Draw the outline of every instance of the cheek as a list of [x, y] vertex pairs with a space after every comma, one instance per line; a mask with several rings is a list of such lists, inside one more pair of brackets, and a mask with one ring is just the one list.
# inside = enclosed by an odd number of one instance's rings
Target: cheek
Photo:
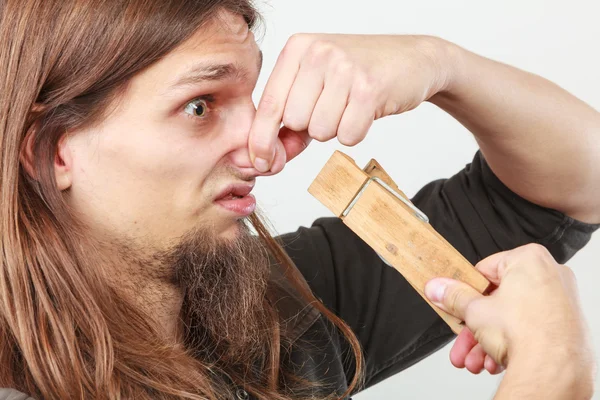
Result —
[[134, 130], [112, 130], [110, 134], [105, 131], [99, 133], [88, 143], [78, 147], [74, 163], [79, 166], [74, 172], [79, 172], [81, 176], [76, 176], [76, 184], [92, 183], [103, 189], [112, 186], [123, 189], [133, 186], [146, 187], [158, 183], [163, 184], [177, 175], [182, 160], [174, 156], [178, 151], [168, 144], [158, 140], [145, 129], [145, 135], [136, 135]]
[[131, 229], [156, 230], [156, 234], [178, 234], [177, 230], [185, 227], [188, 220], [203, 209], [207, 196], [203, 190], [205, 179], [219, 159], [218, 149], [203, 138], [182, 134], [173, 126], [134, 126], [122, 124], [118, 127], [106, 128], [99, 132], [82, 135], [73, 142], [73, 185], [70, 196], [75, 206], [95, 222], [102, 224], [108, 223], [121, 229], [131, 231]]

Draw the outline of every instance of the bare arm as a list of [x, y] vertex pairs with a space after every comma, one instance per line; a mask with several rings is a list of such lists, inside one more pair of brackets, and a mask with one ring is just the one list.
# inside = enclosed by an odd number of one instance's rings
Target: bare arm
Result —
[[590, 400], [593, 395], [593, 382], [587, 377], [590, 375], [589, 371], [584, 371], [580, 366], [565, 360], [560, 360], [550, 356], [537, 358], [527, 356], [522, 359], [516, 359], [511, 362], [493, 400], [527, 399], [532, 400]]
[[529, 245], [495, 254], [478, 263], [476, 268], [498, 287], [486, 297], [462, 282], [445, 278], [437, 278], [429, 282], [425, 290], [427, 297], [440, 307], [461, 319], [488, 356], [500, 365], [506, 367], [506, 373], [494, 400], [524, 399], [533, 400], [589, 400], [593, 396], [596, 365], [589, 329], [582, 310], [574, 274], [568, 267], [558, 264], [547, 250], [540, 245]]
[[446, 62], [448, 73], [447, 87], [432, 97], [430, 101], [449, 113], [474, 134], [482, 151], [494, 172], [513, 191], [535, 203], [564, 212], [574, 218], [593, 223], [600, 222], [600, 113], [585, 103], [553, 83], [541, 77], [483, 57], [463, 49], [453, 44], [440, 40], [448, 58]]
[[555, 209], [584, 222], [600, 222], [600, 113], [548, 80], [475, 54], [440, 38], [428, 36], [299, 34], [291, 37], [280, 55], [263, 93], [249, 135], [249, 153], [258, 171], [272, 174], [281, 171], [286, 162], [298, 155], [312, 139], [326, 141], [336, 138], [344, 145], [352, 146], [362, 142], [374, 120], [412, 110], [426, 100], [434, 103], [458, 120], [474, 134], [489, 164], [498, 177], [513, 191], [532, 202]]

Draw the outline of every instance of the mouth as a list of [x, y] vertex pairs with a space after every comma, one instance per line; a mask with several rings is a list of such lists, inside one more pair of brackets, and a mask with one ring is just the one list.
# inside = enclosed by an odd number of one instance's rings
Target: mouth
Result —
[[224, 209], [241, 217], [249, 216], [256, 209], [256, 201], [251, 192], [254, 187], [254, 182], [249, 183], [245, 182], [246, 183], [231, 184], [224, 188], [215, 198], [214, 202]]

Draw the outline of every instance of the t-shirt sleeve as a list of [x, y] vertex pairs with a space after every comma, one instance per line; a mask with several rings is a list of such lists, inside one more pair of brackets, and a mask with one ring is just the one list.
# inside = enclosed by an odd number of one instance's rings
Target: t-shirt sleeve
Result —
[[[419, 361], [448, 343], [454, 336], [450, 329], [432, 309], [396, 270], [384, 264], [374, 251], [337, 218], [319, 218], [309, 227], [300, 227], [297, 231], [282, 236], [285, 249], [304, 276], [316, 296], [352, 327], [363, 349], [366, 363], [366, 378], [364, 388], [371, 386]], [[538, 206], [515, 194], [496, 177], [479, 151], [470, 164], [450, 178], [433, 181], [422, 188], [412, 199], [413, 203], [429, 217], [431, 225], [466, 258], [473, 264], [493, 253], [514, 248], [529, 243], [538, 243], [545, 246], [560, 263], [565, 263], [590, 240], [592, 234], [600, 225], [585, 224], [557, 211]], [[349, 380], [353, 376], [354, 364], [349, 360], [346, 369]]]
[[600, 224], [588, 224], [574, 219], [558, 211], [542, 207], [526, 200], [513, 192], [498, 179], [485, 160], [481, 152], [477, 152], [472, 162], [450, 179], [431, 182], [419, 191], [412, 200], [421, 209], [428, 215], [434, 228], [439, 232], [468, 259], [474, 263], [494, 253], [515, 248], [530, 243], [538, 243], [545, 246], [559, 263], [565, 263], [587, 244], [593, 232], [599, 228]]

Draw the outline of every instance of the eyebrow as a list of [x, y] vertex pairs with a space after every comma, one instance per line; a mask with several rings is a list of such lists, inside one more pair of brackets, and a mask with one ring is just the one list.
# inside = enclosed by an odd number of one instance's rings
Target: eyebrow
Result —
[[[203, 62], [198, 64], [171, 85], [169, 90], [173, 90], [183, 86], [187, 86], [204, 82], [211, 82], [227, 80], [242, 80], [247, 79], [249, 72], [246, 68], [238, 64], [232, 63], [218, 64], [210, 62]], [[259, 49], [258, 66], [259, 73], [262, 68], [263, 60], [263, 52]]]

